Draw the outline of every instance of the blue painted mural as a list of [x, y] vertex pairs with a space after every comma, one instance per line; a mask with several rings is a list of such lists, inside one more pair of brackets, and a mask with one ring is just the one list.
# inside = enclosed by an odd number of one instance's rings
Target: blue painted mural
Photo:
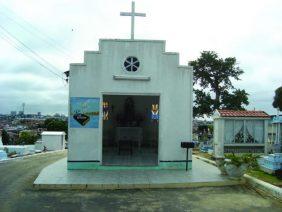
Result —
[[69, 119], [71, 128], [98, 128], [99, 126], [99, 108], [100, 98], [77, 97], [71, 97], [70, 100], [70, 115]]

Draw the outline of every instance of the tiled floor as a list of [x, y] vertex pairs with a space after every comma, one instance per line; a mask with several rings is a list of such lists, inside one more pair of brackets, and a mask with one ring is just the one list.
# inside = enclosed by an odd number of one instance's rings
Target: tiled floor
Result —
[[103, 165], [111, 165], [132, 166], [153, 166], [157, 164], [157, 158], [158, 156], [156, 152], [157, 152], [155, 148], [151, 148], [141, 147], [139, 150], [138, 147], [133, 148], [133, 150], [132, 155], [131, 155], [129, 150], [124, 150], [120, 151], [120, 155], [116, 146], [111, 148], [104, 148], [103, 155]]
[[58, 188], [65, 189], [69, 188], [88, 189], [102, 189], [143, 188], [161, 188], [184, 187], [213, 186], [219, 186], [236, 185], [242, 183], [239, 181], [232, 181], [225, 177], [221, 176], [219, 171], [217, 168], [198, 159], [193, 158], [193, 169], [187, 172], [184, 170], [67, 170], [67, 159], [65, 158], [43, 169], [34, 183], [35, 187], [39, 188], [50, 189]]

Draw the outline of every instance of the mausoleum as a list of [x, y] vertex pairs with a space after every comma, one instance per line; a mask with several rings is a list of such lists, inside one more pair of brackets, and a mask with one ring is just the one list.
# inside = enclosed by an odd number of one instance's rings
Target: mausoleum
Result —
[[61, 131], [43, 131], [41, 134], [41, 140], [37, 142], [38, 149], [42, 150], [46, 149], [48, 151], [64, 150], [65, 148], [65, 132]]
[[214, 148], [216, 157], [223, 157], [225, 153], [265, 153], [265, 147], [268, 136], [268, 125], [270, 118], [268, 114], [263, 111], [247, 111], [225, 110], [216, 110], [213, 117], [214, 121]]
[[[129, 15], [133, 18], [131, 39], [100, 39], [98, 51], [84, 51], [84, 61], [80, 63], [70, 64], [69, 75], [69, 122], [68, 145], [68, 169], [97, 169], [107, 166], [147, 167], [160, 168], [184, 168], [186, 161], [186, 150], [181, 148], [181, 141], [192, 141], [192, 67], [185, 65], [179, 65], [179, 53], [165, 51], [165, 40], [142, 40], [134, 39], [134, 16], [146, 16], [142, 13], [135, 13], [133, 4], [131, 13], [121, 13], [121, 15]], [[189, 156], [189, 168], [191, 168], [191, 150]]]

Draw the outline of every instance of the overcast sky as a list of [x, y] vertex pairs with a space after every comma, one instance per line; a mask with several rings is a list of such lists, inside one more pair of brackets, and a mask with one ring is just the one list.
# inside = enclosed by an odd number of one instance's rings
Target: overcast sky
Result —
[[[35, 113], [40, 111], [44, 114], [67, 113], [67, 85], [60, 77], [63, 71], [68, 70], [70, 62], [83, 62], [83, 50], [98, 50], [98, 38], [130, 38], [130, 17], [119, 17], [120, 11], [129, 11], [131, 7], [131, 0], [50, 0], [46, 1], [36, 0], [0, 0], [0, 113], [8, 113], [12, 110], [20, 110], [21, 103], [26, 102], [26, 113]], [[136, 0], [136, 12], [146, 12], [147, 18], [136, 17], [135, 39], [149, 39], [166, 40], [166, 51], [180, 52], [180, 63], [183, 65], [197, 58], [203, 50], [214, 50], [222, 57], [236, 57], [240, 66], [245, 72], [242, 76], [241, 81], [233, 83], [236, 87], [244, 89], [250, 94], [249, 98], [250, 102], [248, 109], [264, 110], [270, 114], [275, 114], [272, 104], [275, 89], [282, 85], [282, 0], [188, 0]], [[57, 72], [56, 75], [49, 71]], [[43, 65], [50, 70], [44, 69]], [[40, 61], [40, 65], [35, 60]]]

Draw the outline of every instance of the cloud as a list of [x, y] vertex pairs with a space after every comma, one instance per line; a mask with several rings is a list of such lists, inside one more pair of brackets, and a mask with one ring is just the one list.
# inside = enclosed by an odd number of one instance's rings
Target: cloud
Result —
[[[282, 44], [282, 0], [251, 0], [247, 1], [243, 0], [211, 0], [176, 0], [172, 1], [150, 0], [136, 0], [136, 11], [148, 13], [146, 18], [136, 17], [136, 23], [135, 34], [137, 39], [162, 39], [167, 41], [166, 51], [179, 51], [181, 64], [185, 64], [197, 58], [202, 50], [214, 50], [222, 57], [235, 56], [238, 60], [239, 64], [245, 71], [241, 81], [234, 82], [236, 87], [244, 88], [250, 95], [250, 108], [262, 109], [270, 113], [276, 113], [271, 105], [274, 91], [282, 82], [281, 68]], [[3, 26], [19, 39], [56, 67], [58, 72], [62, 72], [68, 69], [69, 63], [74, 62], [83, 62], [83, 50], [98, 50], [98, 38], [129, 38], [130, 32], [130, 18], [118, 16], [121, 11], [129, 11], [131, 6], [131, 0], [59, 0], [40, 1], [32, 0], [20, 1], [12, 0], [0, 4], [0, 25]], [[0, 55], [0, 113], [8, 112], [25, 101], [31, 112], [36, 112], [41, 109], [47, 113], [54, 113], [58, 111], [67, 112], [67, 88], [58, 77], [54, 76], [35, 62], [0, 39], [0, 48], [5, 50], [5, 54]]]

